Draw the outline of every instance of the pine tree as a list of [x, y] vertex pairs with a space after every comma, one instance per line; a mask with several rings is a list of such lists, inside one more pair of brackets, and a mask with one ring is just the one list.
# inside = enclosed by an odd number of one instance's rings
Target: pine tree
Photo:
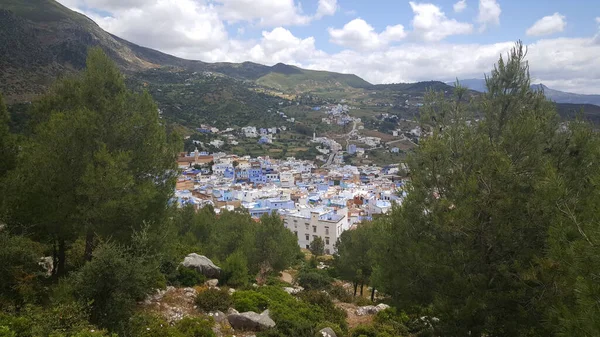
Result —
[[122, 76], [114, 63], [99, 49], [90, 49], [86, 70], [79, 76], [61, 81], [34, 107], [31, 139], [25, 145], [19, 168], [11, 178], [13, 200], [8, 224], [24, 233], [54, 244], [57, 272], [64, 273], [66, 247], [81, 234], [86, 235], [86, 257], [90, 259], [96, 236], [109, 237], [123, 241], [129, 238], [133, 229], [140, 228], [144, 222], [157, 223], [165, 213], [167, 202], [172, 193], [175, 174], [175, 145], [168, 142], [164, 126], [160, 121], [155, 104], [147, 92], [135, 93], [127, 89]]
[[548, 335], [544, 322], [546, 306], [553, 292], [546, 285], [544, 255], [548, 248], [547, 235], [553, 211], [545, 192], [547, 179], [552, 173], [552, 150], [558, 145], [559, 127], [558, 116], [553, 106], [542, 94], [531, 92], [524, 46], [518, 43], [505, 60], [502, 56], [487, 81], [488, 91], [479, 102], [474, 102], [474, 112], [467, 109], [464, 88], [456, 87], [453, 102], [438, 94], [428, 94], [423, 129], [431, 131], [409, 162], [411, 181], [403, 206], [392, 213], [391, 217], [380, 221], [381, 232], [376, 273], [377, 282], [384, 292], [391, 294], [399, 305], [429, 307], [440, 320], [438, 328], [443, 335], [498, 336]]

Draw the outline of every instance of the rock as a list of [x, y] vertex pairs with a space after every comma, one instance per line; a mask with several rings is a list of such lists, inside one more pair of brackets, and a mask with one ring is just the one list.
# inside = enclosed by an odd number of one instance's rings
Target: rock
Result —
[[209, 287], [217, 287], [219, 282], [218, 279], [210, 279], [205, 282], [205, 285]]
[[182, 263], [183, 266], [192, 269], [194, 269], [208, 278], [215, 278], [219, 277], [222, 269], [217, 266], [209, 259], [203, 255], [199, 255], [195, 253], [191, 253], [185, 257]]
[[304, 290], [304, 288], [302, 287], [298, 286], [296, 287], [285, 287], [282, 289], [288, 293], [288, 294], [295, 295]]
[[381, 303], [376, 306], [377, 310], [377, 312], [385, 310], [390, 308], [390, 306], [386, 304], [382, 303]]
[[235, 309], [233, 308], [229, 308], [227, 312], [227, 315], [238, 314], [240, 313]]
[[230, 324], [234, 329], [239, 330], [261, 331], [262, 330], [274, 327], [276, 325], [274, 321], [270, 318], [269, 314], [269, 310], [265, 310], [263, 313], [259, 314], [252, 312], [247, 312], [235, 314], [231, 314], [227, 316], [227, 318]]
[[391, 307], [387, 305], [382, 303], [375, 306], [371, 306], [373, 305], [367, 306], [363, 306], [356, 309], [356, 313], [358, 316], [371, 315], [377, 314], [380, 311], [390, 308]]
[[336, 333], [331, 328], [327, 327], [322, 329], [318, 333], [324, 337], [337, 337]]
[[233, 288], [229, 288], [228, 291], [230, 295], [231, 295], [237, 291]]
[[54, 268], [52, 256], [47, 256], [45, 257], [41, 257], [38, 263], [42, 268], [45, 272], [46, 277], [48, 277], [52, 276], [52, 272]]
[[226, 320], [227, 319], [227, 315], [224, 313], [220, 311], [216, 311], [208, 313], [208, 316], [212, 317], [216, 323], [220, 323]]

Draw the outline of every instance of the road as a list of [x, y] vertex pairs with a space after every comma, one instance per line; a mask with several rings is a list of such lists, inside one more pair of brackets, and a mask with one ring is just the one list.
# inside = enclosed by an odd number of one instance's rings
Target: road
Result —
[[[346, 143], [346, 149], [349, 144], [349, 139], [352, 134], [356, 131], [357, 123], [354, 119], [353, 121], [353, 126], [351, 131], [346, 134], [342, 135], [345, 139]], [[340, 151], [341, 150], [335, 150], [330, 154], [328, 159], [326, 163], [322, 166], [325, 167], [329, 167], [332, 163], [335, 157]]]

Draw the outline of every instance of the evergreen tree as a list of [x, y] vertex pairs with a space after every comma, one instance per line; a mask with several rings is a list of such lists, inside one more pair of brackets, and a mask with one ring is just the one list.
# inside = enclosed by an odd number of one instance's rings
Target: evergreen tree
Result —
[[310, 244], [309, 249], [313, 255], [318, 256], [320, 256], [324, 254], [324, 242], [320, 237], [316, 237]]
[[550, 335], [544, 324], [546, 305], [553, 294], [545, 276], [544, 253], [548, 250], [547, 235], [554, 208], [547, 202], [546, 184], [552, 173], [552, 153], [558, 146], [560, 138], [558, 116], [553, 106], [542, 94], [531, 92], [524, 47], [519, 42], [504, 61], [502, 56], [487, 81], [488, 91], [475, 106], [477, 115], [471, 114], [465, 108], [465, 89], [456, 87], [454, 101], [449, 102], [441, 95], [429, 94], [424, 113], [424, 128], [432, 133], [421, 142], [414, 156], [409, 159], [411, 178], [407, 197], [402, 206], [380, 222], [380, 239], [376, 277], [380, 287], [402, 305], [430, 306], [440, 322], [438, 327], [443, 335], [498, 336]]
[[86, 69], [80, 76], [61, 81], [34, 108], [31, 140], [25, 144], [18, 170], [10, 178], [11, 192], [13, 204], [9, 206], [10, 213], [7, 221], [10, 227], [25, 234], [55, 244], [56, 272], [64, 273], [66, 247], [79, 235], [86, 233], [86, 257], [90, 260], [95, 236], [109, 236], [126, 241], [130, 237], [132, 229], [139, 228], [144, 222], [158, 223], [165, 213], [167, 201], [172, 193], [175, 174], [175, 145], [168, 142], [164, 127], [159, 120], [156, 106], [148, 93], [134, 93], [126, 88], [122, 76], [113, 62], [99, 49], [90, 49]]
[[2, 95], [0, 93], [0, 181], [6, 173], [10, 170], [14, 168], [16, 159], [16, 150], [14, 137], [10, 134], [9, 127], [10, 117], [6, 106], [4, 103]]

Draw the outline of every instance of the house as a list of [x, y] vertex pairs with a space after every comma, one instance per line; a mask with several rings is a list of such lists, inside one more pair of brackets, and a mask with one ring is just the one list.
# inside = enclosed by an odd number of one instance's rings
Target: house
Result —
[[285, 227], [292, 231], [296, 236], [300, 247], [305, 248], [309, 248], [312, 241], [318, 237], [322, 239], [325, 245], [325, 254], [331, 254], [335, 252], [335, 244], [341, 233], [349, 228], [347, 208], [342, 208], [337, 210], [333, 208], [319, 206], [312, 208], [303, 208], [292, 210], [280, 210], [279, 212], [283, 219]]
[[355, 144], [349, 144], [347, 150], [348, 154], [352, 155], [356, 153], [357, 147]]
[[252, 126], [245, 126], [247, 127], [242, 127], [242, 129], [241, 130], [245, 137], [250, 138], [254, 138], [258, 136], [258, 135], [256, 127]]
[[224, 141], [216, 139], [208, 143], [211, 145], [217, 148], [219, 148], [224, 145]]
[[392, 148], [391, 148], [390, 152], [393, 153], [399, 153], [400, 151], [398, 147], [394, 147]]
[[205, 152], [199, 152], [197, 148], [193, 153], [187, 154], [184, 152], [179, 154], [177, 161], [178, 167], [184, 169], [191, 167], [195, 165], [200, 165], [209, 163], [214, 160], [213, 156], [212, 156]]

